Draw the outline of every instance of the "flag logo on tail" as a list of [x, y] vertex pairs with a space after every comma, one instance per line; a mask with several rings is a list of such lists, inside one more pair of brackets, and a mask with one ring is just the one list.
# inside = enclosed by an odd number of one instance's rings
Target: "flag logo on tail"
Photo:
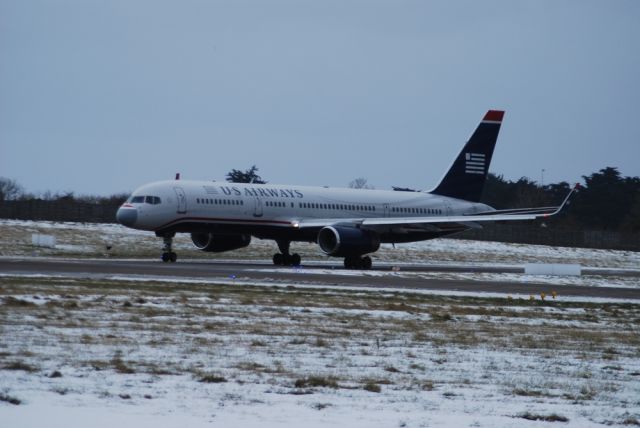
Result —
[[469, 152], [465, 154], [466, 159], [465, 164], [465, 173], [472, 174], [480, 174], [485, 175], [485, 154], [477, 153], [469, 153]]

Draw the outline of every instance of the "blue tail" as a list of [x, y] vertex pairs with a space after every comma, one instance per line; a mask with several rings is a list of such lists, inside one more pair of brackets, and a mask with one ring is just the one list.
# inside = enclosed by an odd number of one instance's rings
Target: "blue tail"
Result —
[[473, 134], [451, 166], [449, 170], [437, 187], [429, 193], [476, 202], [480, 200], [500, 128], [505, 111], [489, 110], [485, 115]]

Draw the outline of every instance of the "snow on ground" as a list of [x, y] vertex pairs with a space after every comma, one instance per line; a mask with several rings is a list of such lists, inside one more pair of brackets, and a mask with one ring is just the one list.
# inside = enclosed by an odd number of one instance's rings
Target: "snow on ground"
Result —
[[408, 292], [281, 287], [217, 285], [211, 283], [54, 278], [28, 278], [0, 276], [0, 415], [2, 427], [74, 427], [79, 426], [161, 427], [190, 426], [273, 427], [282, 426], [427, 427], [450, 426], [503, 427], [547, 426], [554, 423], [527, 419], [568, 420], [561, 426], [582, 427], [639, 423], [640, 413], [640, 338], [636, 329], [640, 320], [640, 304], [618, 303], [534, 302], [507, 299], [434, 296]]
[[[640, 253], [442, 239], [395, 246], [383, 245], [373, 260], [401, 266], [397, 272], [353, 272], [319, 268], [300, 268], [300, 280], [289, 284], [253, 283], [231, 278], [216, 280], [158, 278], [21, 276], [0, 275], [0, 427], [211, 427], [345, 426], [356, 427], [504, 427], [640, 425], [640, 303], [559, 297], [545, 302], [494, 295], [474, 296], [468, 294], [319, 287], [305, 281], [304, 273], [391, 275], [490, 280], [529, 281], [591, 286], [637, 287], [637, 276], [530, 277], [518, 274], [451, 272], [413, 272], [402, 270], [407, 263], [482, 265], [521, 265], [528, 262], [577, 263], [583, 266], [635, 270], [640, 266]], [[0, 220], [0, 256], [156, 258], [162, 243], [153, 234], [110, 225]], [[254, 240], [249, 248], [214, 256], [195, 250], [187, 236], [178, 237], [175, 246], [182, 258], [267, 259], [277, 250], [273, 242]], [[314, 244], [293, 244], [304, 260], [327, 261]], [[58, 247], [50, 249], [31, 246], [31, 233], [54, 234]]]

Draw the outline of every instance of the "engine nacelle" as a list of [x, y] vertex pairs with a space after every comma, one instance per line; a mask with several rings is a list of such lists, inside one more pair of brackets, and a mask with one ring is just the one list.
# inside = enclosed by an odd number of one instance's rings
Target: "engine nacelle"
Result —
[[378, 251], [380, 244], [380, 237], [374, 232], [359, 229], [354, 227], [332, 226], [326, 226], [318, 233], [318, 243], [321, 249], [328, 255], [337, 257], [358, 256], [368, 253]]
[[246, 234], [230, 235], [216, 235], [212, 233], [192, 233], [191, 236], [192, 241], [197, 248], [206, 252], [223, 252], [237, 249], [245, 247], [249, 245], [251, 240], [251, 236]]

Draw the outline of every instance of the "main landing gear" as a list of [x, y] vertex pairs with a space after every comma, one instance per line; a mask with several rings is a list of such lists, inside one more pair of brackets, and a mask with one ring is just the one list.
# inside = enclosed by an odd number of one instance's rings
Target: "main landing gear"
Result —
[[161, 258], [163, 262], [176, 262], [177, 258], [177, 254], [172, 251], [172, 242], [174, 235], [163, 236], [163, 243], [164, 241], [163, 252]]
[[273, 264], [277, 266], [299, 266], [301, 262], [301, 258], [299, 254], [295, 254], [291, 255], [289, 251], [290, 245], [290, 241], [276, 241], [280, 251], [280, 253], [274, 254], [273, 259]]
[[349, 256], [344, 259], [344, 264], [345, 268], [350, 269], [354, 269], [367, 270], [371, 269], [372, 265], [372, 259], [368, 256], [361, 257], [357, 256]]

